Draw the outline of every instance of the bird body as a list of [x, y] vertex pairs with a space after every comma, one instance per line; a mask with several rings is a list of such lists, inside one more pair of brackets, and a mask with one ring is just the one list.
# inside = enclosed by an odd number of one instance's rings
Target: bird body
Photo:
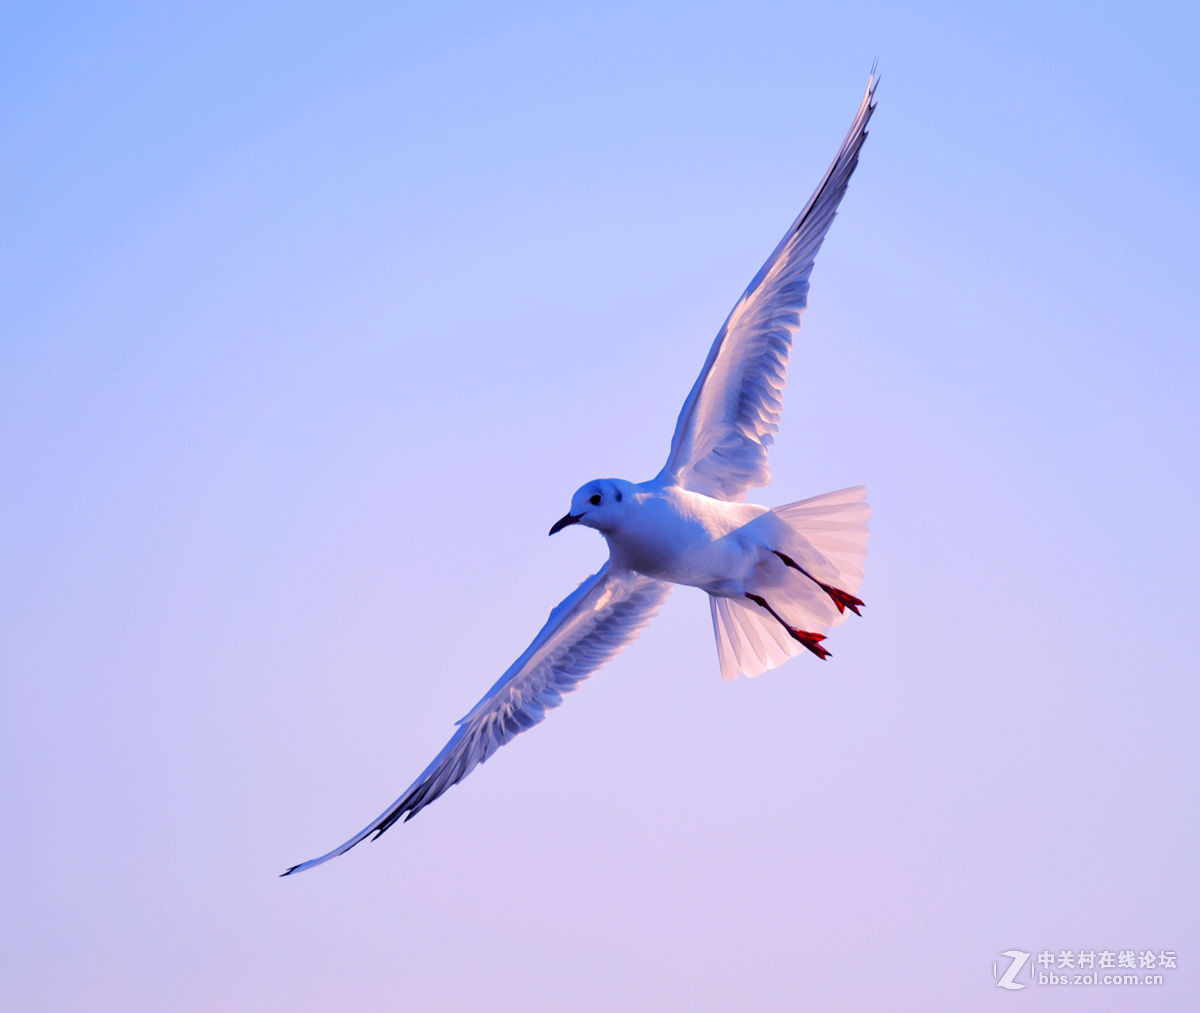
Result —
[[825, 659], [830, 653], [820, 645], [825, 630], [843, 620], [847, 606], [856, 613], [863, 602], [854, 595], [861, 581], [867, 539], [865, 489], [858, 487], [774, 509], [751, 503], [723, 500], [656, 479], [636, 485], [619, 479], [600, 479], [583, 485], [573, 497], [571, 511], [552, 526], [551, 535], [575, 523], [599, 530], [609, 546], [609, 571], [612, 581], [627, 581], [636, 576], [698, 588], [709, 593], [723, 676], [731, 680], [740, 672], [754, 676], [797, 653], [787, 638]]
[[515, 736], [539, 722], [565, 695], [624, 648], [654, 616], [675, 584], [695, 587], [708, 593], [722, 677], [755, 676], [805, 651], [826, 659], [825, 633], [864, 605], [856, 595], [863, 573], [869, 511], [861, 485], [771, 509], [742, 501], [748, 488], [769, 482], [768, 449], [778, 428], [792, 342], [806, 306], [811, 269], [855, 167], [873, 109], [874, 72], [852, 124], [822, 182], [728, 315], [680, 412], [666, 463], [655, 479], [637, 484], [613, 478], [588, 482], [573, 495], [570, 511], [550, 528], [550, 535], [576, 524], [597, 529], [608, 543], [609, 561], [558, 605], [527, 649], [458, 723], [451, 740], [401, 796], [360, 832], [325, 855], [289, 868], [284, 876], [321, 864], [422, 810]]
[[[630, 492], [617, 507], [612, 518], [594, 526], [607, 540], [612, 566], [677, 584], [697, 587], [715, 595], [745, 579], [756, 552], [748, 524], [769, 512], [767, 508], [756, 504], [723, 501], [674, 485], [662, 486], [655, 480], [630, 486]], [[587, 515], [579, 523], [588, 525]]]

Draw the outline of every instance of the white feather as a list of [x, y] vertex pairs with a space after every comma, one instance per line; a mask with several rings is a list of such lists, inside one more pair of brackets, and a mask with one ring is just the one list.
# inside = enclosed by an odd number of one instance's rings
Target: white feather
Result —
[[323, 856], [288, 868], [284, 876], [313, 867], [348, 851], [372, 833], [380, 835], [401, 817], [409, 819], [462, 779], [501, 746], [543, 719], [545, 712], [561, 703], [563, 697], [630, 643], [657, 612], [672, 586], [649, 577], [615, 573], [607, 563], [557, 606], [529, 647], [458, 724], [458, 729], [439, 754], [399, 798], [364, 829]]
[[668, 459], [657, 480], [664, 484], [676, 484], [720, 499], [742, 500], [748, 487], [765, 485], [770, 479], [768, 450], [778, 429], [792, 343], [806, 305], [812, 266], [854, 170], [874, 106], [873, 98], [877, 79], [873, 72], [855, 118], [834, 160], [811, 198], [742, 295], [717, 335], [700, 374], [686, 400], [677, 423]]

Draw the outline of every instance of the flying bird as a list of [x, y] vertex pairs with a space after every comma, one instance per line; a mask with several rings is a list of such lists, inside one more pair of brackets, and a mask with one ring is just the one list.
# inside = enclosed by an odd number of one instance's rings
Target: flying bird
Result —
[[869, 511], [861, 485], [771, 509], [743, 501], [748, 488], [769, 482], [768, 451], [779, 425], [790, 349], [805, 309], [812, 267], [857, 163], [872, 112], [877, 78], [873, 70], [853, 123], [817, 189], [744, 292], [719, 331], [678, 418], [666, 464], [654, 478], [641, 484], [610, 478], [590, 481], [573, 494], [568, 512], [549, 529], [552, 535], [574, 524], [595, 528], [610, 548], [608, 561], [556, 607], [531, 644], [459, 723], [453, 737], [411, 786], [367, 827], [324, 856], [289, 867], [283, 876], [308, 869], [341, 855], [373, 833], [377, 838], [402, 817], [409, 820], [517, 735], [536, 724], [570, 691], [624, 648], [655, 615], [675, 583], [708, 592], [722, 677], [755, 676], [805, 651], [825, 660], [827, 631], [865, 605], [855, 594], [862, 581]]

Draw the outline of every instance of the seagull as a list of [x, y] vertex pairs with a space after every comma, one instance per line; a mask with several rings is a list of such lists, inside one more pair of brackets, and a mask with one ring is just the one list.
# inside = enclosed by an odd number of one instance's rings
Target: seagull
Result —
[[345, 853], [373, 833], [376, 839], [402, 818], [408, 821], [516, 736], [540, 722], [572, 689], [619, 653], [657, 613], [674, 584], [692, 586], [708, 592], [722, 677], [755, 676], [805, 651], [823, 660], [831, 656], [824, 643], [828, 630], [865, 605], [855, 594], [862, 582], [869, 512], [862, 485], [769, 509], [743, 500], [748, 489], [769, 482], [768, 450], [778, 429], [790, 349], [807, 303], [811, 270], [857, 163], [875, 104], [876, 74], [874, 68], [851, 127], [813, 195], [745, 290], [719, 331], [678, 418], [666, 464], [653, 479], [639, 484], [613, 478], [590, 481], [573, 494], [568, 512], [550, 527], [551, 536], [574, 524], [596, 529], [609, 544], [608, 562], [551, 611], [548, 620], [525, 651], [460, 721], [451, 739], [409, 788], [368, 826], [325, 855], [287, 868], [283, 877], [314, 867]]

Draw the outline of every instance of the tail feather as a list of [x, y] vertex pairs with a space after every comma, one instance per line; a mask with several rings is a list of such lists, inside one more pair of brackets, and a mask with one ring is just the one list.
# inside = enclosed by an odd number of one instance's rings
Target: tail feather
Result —
[[778, 622], [756, 607], [735, 599], [720, 597], [709, 597], [722, 676], [726, 681], [736, 679], [740, 671], [751, 678], [777, 666], [804, 650], [803, 646], [791, 638]]
[[856, 592], [862, 583], [868, 536], [869, 505], [864, 501], [867, 491], [864, 486], [856, 486], [774, 508], [773, 513], [798, 534], [838, 571], [840, 582], [834, 578], [826, 582], [852, 593]]
[[[761, 592], [789, 623], [804, 630], [823, 634], [846, 618], [849, 602], [862, 603], [855, 595], [862, 583], [868, 536], [869, 506], [865, 503], [866, 487], [857, 486], [775, 508], [765, 519], [771, 530], [772, 549], [787, 554], [816, 579], [812, 581], [781, 563], [774, 555], [760, 567], [764, 585]], [[739, 673], [754, 677], [806, 650], [803, 644], [789, 636], [778, 621], [760, 607], [738, 598], [710, 597], [710, 602], [722, 675], [727, 680], [735, 679]], [[822, 585], [844, 593], [845, 597], [829, 593]]]

